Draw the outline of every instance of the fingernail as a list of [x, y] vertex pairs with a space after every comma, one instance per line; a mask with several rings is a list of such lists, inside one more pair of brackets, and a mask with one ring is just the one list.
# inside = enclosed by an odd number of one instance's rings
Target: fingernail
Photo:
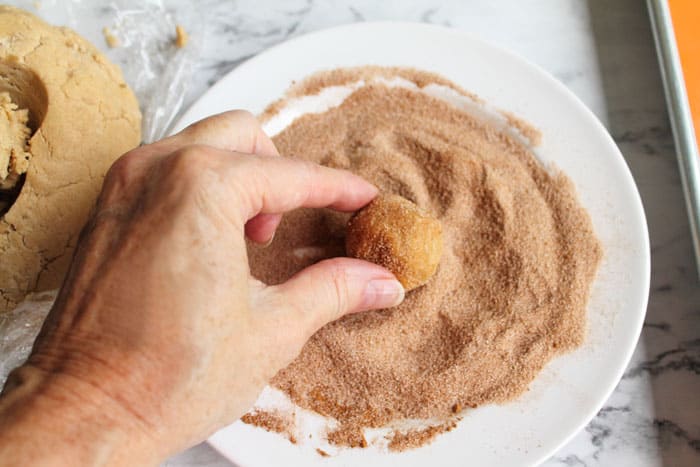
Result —
[[265, 248], [271, 245], [274, 240], [276, 231], [275, 233], [274, 231], [271, 236], [262, 246], [264, 248]]
[[394, 279], [376, 279], [367, 283], [364, 294], [363, 304], [362, 308], [366, 310], [373, 309], [388, 308], [396, 306], [402, 302], [405, 294], [404, 289], [400, 282]]

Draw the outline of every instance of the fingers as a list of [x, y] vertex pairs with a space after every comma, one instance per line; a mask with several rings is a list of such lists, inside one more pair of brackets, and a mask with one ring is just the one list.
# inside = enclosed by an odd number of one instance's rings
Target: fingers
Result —
[[245, 234], [251, 241], [262, 244], [269, 243], [272, 239], [277, 228], [281, 220], [281, 215], [277, 214], [258, 214], [247, 222], [245, 226]]
[[[238, 170], [232, 171], [228, 182], [243, 186], [241, 190], [245, 196], [242, 215], [246, 224], [246, 233], [252, 241], [264, 243], [270, 240], [281, 219], [281, 213], [300, 207], [327, 207], [347, 211], [358, 209], [373, 199], [377, 192], [376, 188], [360, 178], [349, 173], [291, 160], [274, 157], [260, 157], [279, 155], [273, 143], [262, 130], [258, 121], [248, 112], [237, 110], [216, 115], [192, 124], [181, 132], [161, 141], [135, 150], [142, 159], [156, 160], [190, 147], [205, 146], [221, 151], [220, 157], [228, 157], [237, 152], [239, 159], [248, 157], [250, 161], [246, 164], [235, 164], [245, 168], [244, 174]], [[255, 153], [258, 157], [249, 157]]]
[[389, 271], [372, 263], [350, 258], [335, 258], [317, 263], [301, 271], [281, 285], [269, 287], [263, 292], [271, 295], [275, 298], [266, 302], [279, 304], [295, 326], [300, 325], [307, 331], [307, 337], [326, 324], [335, 320], [348, 313], [393, 307], [401, 303], [404, 297], [404, 289]]
[[[114, 198], [129, 199], [138, 196], [138, 191], [132, 187], [142, 185], [148, 170], [155, 162], [184, 147], [195, 145], [209, 146], [221, 150], [269, 156], [280, 156], [270, 138], [265, 134], [256, 118], [249, 112], [241, 110], [233, 110], [209, 117], [192, 124], [179, 133], [152, 144], [139, 147], [120, 157], [113, 165], [107, 174], [101, 201], [110, 201]], [[272, 223], [273, 218], [267, 222]]]
[[368, 203], [377, 195], [377, 188], [362, 178], [347, 171], [330, 168], [291, 158], [265, 158], [258, 157], [239, 159], [243, 162], [229, 175], [231, 182], [239, 186], [243, 198], [241, 205], [242, 213], [246, 221], [259, 214], [280, 214], [300, 207], [313, 208], [328, 207], [342, 211], [355, 211]]
[[[173, 151], [187, 145], [197, 144], [206, 145], [225, 150], [267, 156], [280, 156], [272, 141], [264, 132], [259, 122], [251, 113], [241, 110], [235, 110], [215, 115], [194, 123], [176, 135], [163, 141], [168, 146], [168, 151]], [[271, 214], [251, 219], [246, 226], [246, 235], [253, 241], [259, 243], [266, 243], [270, 241], [281, 219], [281, 215]]]
[[168, 153], [189, 145], [205, 145], [229, 151], [268, 156], [275, 156], [279, 154], [272, 141], [264, 132], [258, 121], [251, 113], [241, 110], [233, 110], [209, 117], [192, 124], [177, 134], [155, 143], [161, 150]]

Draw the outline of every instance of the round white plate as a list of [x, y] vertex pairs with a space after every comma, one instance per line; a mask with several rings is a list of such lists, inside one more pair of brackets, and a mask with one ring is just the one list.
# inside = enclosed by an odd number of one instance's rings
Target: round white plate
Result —
[[408, 66], [439, 73], [501, 109], [509, 110], [542, 130], [543, 141], [537, 152], [542, 161], [553, 163], [573, 179], [584, 206], [589, 210], [596, 232], [603, 244], [604, 254], [588, 307], [588, 334], [585, 344], [575, 352], [554, 359], [542, 372], [523, 396], [509, 404], [486, 406], [467, 412], [456, 429], [437, 438], [434, 443], [419, 449], [396, 454], [370, 448], [341, 450], [333, 457], [321, 458], [310, 443], [293, 445], [280, 436], [239, 422], [214, 434], [208, 442], [241, 467], [271, 466], [399, 466], [534, 465], [544, 460], [564, 444], [597, 413], [618, 382], [636, 345], [646, 309], [650, 274], [650, 251], [645, 217], [638, 192], [623, 157], [604, 127], [579, 99], [546, 72], [516, 56], [457, 31], [434, 26], [399, 23], [360, 23], [309, 34], [274, 47], [243, 63], [210, 89], [178, 122], [176, 130], [208, 115], [239, 107], [259, 114], [269, 102], [281, 97], [290, 84], [318, 70], [363, 65]]

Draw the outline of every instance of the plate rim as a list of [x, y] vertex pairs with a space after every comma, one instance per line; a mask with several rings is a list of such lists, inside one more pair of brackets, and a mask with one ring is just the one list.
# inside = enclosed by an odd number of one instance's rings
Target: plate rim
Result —
[[[616, 155], [615, 162], [622, 170], [626, 182], [632, 189], [635, 214], [644, 229], [640, 236], [642, 240], [642, 269], [639, 282], [645, 292], [638, 297], [638, 308], [640, 312], [635, 315], [636, 319], [631, 335], [633, 344], [625, 348], [623, 363], [615, 372], [615, 378], [611, 378], [601, 397], [578, 423], [576, 428], [544, 451], [536, 460], [535, 465], [540, 465], [572, 440], [593, 419], [608, 400], [621, 380], [639, 343], [648, 305], [651, 275], [651, 256], [648, 224], [641, 196], [628, 164], [619, 148], [607, 129], [599, 119], [577, 95], [545, 69], [539, 65], [506, 48], [490, 43], [467, 31], [446, 26], [418, 22], [383, 20], [348, 23], [311, 31], [270, 46], [243, 61], [224, 75], [192, 103], [173, 125], [170, 134], [179, 131], [203, 116], [193, 117], [210, 94], [217, 92], [219, 88], [226, 86], [226, 82], [233, 75], [254, 66], [268, 54], [280, 48], [293, 46], [298, 42], [310, 40], [318, 36], [364, 28], [375, 29], [389, 28], [420, 29], [428, 33], [449, 34], [469, 42], [476, 43], [485, 48], [494, 50], [521, 66], [529, 68], [569, 97], [572, 103], [577, 106], [594, 126], [606, 143]], [[235, 461], [210, 438], [206, 442], [228, 460]]]

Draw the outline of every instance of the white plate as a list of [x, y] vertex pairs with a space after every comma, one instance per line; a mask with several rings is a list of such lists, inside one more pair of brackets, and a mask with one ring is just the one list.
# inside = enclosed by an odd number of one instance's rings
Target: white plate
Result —
[[646, 309], [650, 274], [649, 240], [643, 208], [634, 181], [615, 143], [595, 116], [565, 87], [541, 69], [512, 54], [454, 30], [426, 25], [395, 23], [360, 23], [309, 34], [273, 47], [234, 69], [196, 102], [176, 125], [177, 130], [200, 118], [232, 108], [244, 108], [256, 113], [283, 94], [293, 80], [297, 81], [318, 70], [368, 64], [406, 66], [437, 72], [496, 106], [514, 113], [543, 130], [543, 143], [536, 152], [546, 162], [551, 161], [573, 179], [584, 206], [589, 210], [596, 232], [604, 246], [604, 258], [596, 279], [588, 309], [588, 334], [585, 344], [576, 352], [554, 359], [537, 378], [526, 394], [510, 404], [480, 407], [467, 413], [456, 429], [437, 438], [433, 444], [397, 455], [374, 449], [341, 450], [335, 457], [321, 458], [310, 445], [292, 445], [280, 436], [238, 422], [214, 434], [209, 441], [220, 452], [243, 467], [279, 465], [297, 466], [399, 466], [531, 465], [543, 461], [564, 444], [597, 413], [618, 382], [636, 345]]

